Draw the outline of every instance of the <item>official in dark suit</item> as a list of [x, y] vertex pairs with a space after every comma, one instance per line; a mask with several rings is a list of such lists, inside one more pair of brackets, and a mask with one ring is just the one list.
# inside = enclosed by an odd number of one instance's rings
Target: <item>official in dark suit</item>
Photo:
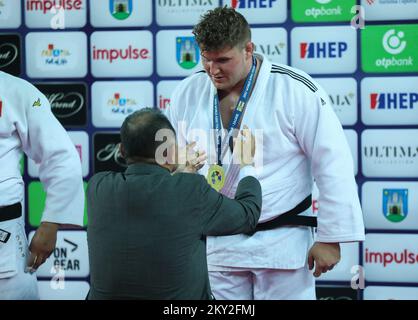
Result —
[[[88, 299], [212, 299], [208, 275], [206, 256], [206, 235], [217, 236], [251, 232], [257, 224], [261, 209], [261, 188], [259, 182], [252, 176], [243, 177], [239, 183], [235, 199], [230, 199], [215, 191], [202, 175], [187, 173], [172, 173], [177, 169], [175, 131], [166, 117], [156, 110], [148, 108], [135, 112], [126, 118], [121, 129], [121, 152], [129, 165], [124, 173], [102, 172], [95, 175], [90, 180], [87, 191], [88, 216], [89, 220], [87, 232], [89, 253], [91, 290]], [[163, 142], [156, 138], [157, 132], [168, 132], [167, 138]], [[254, 168], [248, 165], [242, 167], [240, 174], [244, 176]], [[161, 153], [163, 145], [165, 150]]]

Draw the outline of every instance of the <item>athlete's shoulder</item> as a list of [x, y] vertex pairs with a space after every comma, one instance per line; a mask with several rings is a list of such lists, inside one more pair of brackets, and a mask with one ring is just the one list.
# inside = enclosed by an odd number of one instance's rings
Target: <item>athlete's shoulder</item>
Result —
[[210, 84], [210, 80], [205, 71], [203, 70], [190, 75], [182, 80], [180, 82], [177, 86], [174, 92], [177, 94], [181, 94], [189, 92], [190, 93], [202, 92], [203, 89], [209, 84]]
[[18, 77], [9, 74], [4, 72], [0, 72], [0, 93], [5, 96], [9, 96], [15, 101], [17, 96], [24, 98], [32, 99], [35, 96], [42, 96], [38, 89], [28, 81]]
[[277, 63], [273, 63], [271, 67], [270, 74], [275, 75], [288, 84], [292, 89], [298, 90], [308, 90], [315, 93], [319, 90], [318, 84], [308, 74], [301, 70], [296, 68], [291, 67], [287, 65]]

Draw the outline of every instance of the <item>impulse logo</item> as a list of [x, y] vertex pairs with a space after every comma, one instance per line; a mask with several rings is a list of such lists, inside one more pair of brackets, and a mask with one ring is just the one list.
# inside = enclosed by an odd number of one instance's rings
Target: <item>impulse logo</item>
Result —
[[276, 0], [232, 0], [231, 2], [231, 6], [236, 9], [237, 8], [241, 9], [260, 8], [271, 8], [278, 1]]
[[107, 104], [111, 107], [111, 109], [112, 113], [121, 114], [127, 115], [132, 113], [134, 111], [133, 106], [136, 106], [137, 104], [135, 100], [129, 98], [125, 98], [121, 97], [120, 93], [115, 93], [113, 97], [109, 99]]
[[300, 56], [302, 59], [321, 58], [341, 58], [344, 52], [346, 52], [348, 48], [348, 44], [345, 42], [314, 42], [310, 43], [302, 42], [300, 45]]
[[413, 109], [418, 102], [418, 93], [370, 93], [370, 107], [372, 110], [379, 109]]
[[70, 11], [71, 10], [81, 10], [83, 5], [83, 0], [27, 0], [26, 3], [26, 10], [29, 11], [40, 11], [44, 14], [45, 14], [55, 7]]
[[166, 110], [170, 103], [170, 98], [165, 98], [163, 95], [159, 95], [159, 108], [162, 110]]
[[43, 49], [40, 56], [45, 57], [45, 64], [50, 65], [66, 65], [68, 62], [67, 57], [68, 57], [72, 54], [68, 51], [70, 50], [62, 49], [58, 49], [54, 47], [54, 44], [48, 44], [48, 49], [44, 50]]
[[126, 49], [109, 49], [105, 48], [105, 49], [96, 48], [96, 46], [93, 46], [93, 60], [107, 60], [111, 63], [116, 60], [131, 60], [150, 59], [150, 53], [148, 49], [144, 48], [141, 49], [135, 48], [131, 45]]
[[401, 252], [376, 252], [370, 251], [366, 247], [365, 254], [365, 259], [366, 263], [373, 264], [383, 264], [384, 268], [393, 263], [398, 264], [406, 265], [411, 264], [418, 264], [418, 254], [411, 252], [407, 249], [405, 249]]

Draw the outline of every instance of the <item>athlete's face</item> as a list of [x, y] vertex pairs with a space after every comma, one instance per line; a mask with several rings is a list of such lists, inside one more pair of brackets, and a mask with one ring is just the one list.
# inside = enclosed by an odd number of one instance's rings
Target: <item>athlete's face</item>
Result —
[[203, 66], [205, 70], [210, 77], [215, 87], [219, 90], [230, 90], [247, 76], [252, 59], [252, 55], [254, 47], [253, 43], [248, 42], [243, 49], [241, 46], [229, 47], [215, 51], [202, 51], [201, 53]]

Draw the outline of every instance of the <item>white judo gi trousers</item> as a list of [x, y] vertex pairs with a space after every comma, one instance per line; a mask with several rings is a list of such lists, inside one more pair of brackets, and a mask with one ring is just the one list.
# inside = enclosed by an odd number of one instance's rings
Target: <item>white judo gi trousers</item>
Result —
[[312, 300], [316, 300], [315, 285], [315, 280], [310, 270], [306, 266], [299, 269], [258, 269], [232, 268], [228, 267], [229, 271], [210, 271], [209, 276], [213, 294], [216, 300]]
[[0, 242], [0, 300], [38, 300], [39, 297], [36, 274], [35, 273], [31, 274], [25, 272], [27, 258], [29, 253], [28, 248], [28, 243], [24, 226], [24, 217], [22, 216], [19, 218], [0, 222], [0, 229], [10, 233], [10, 237], [6, 243]]

